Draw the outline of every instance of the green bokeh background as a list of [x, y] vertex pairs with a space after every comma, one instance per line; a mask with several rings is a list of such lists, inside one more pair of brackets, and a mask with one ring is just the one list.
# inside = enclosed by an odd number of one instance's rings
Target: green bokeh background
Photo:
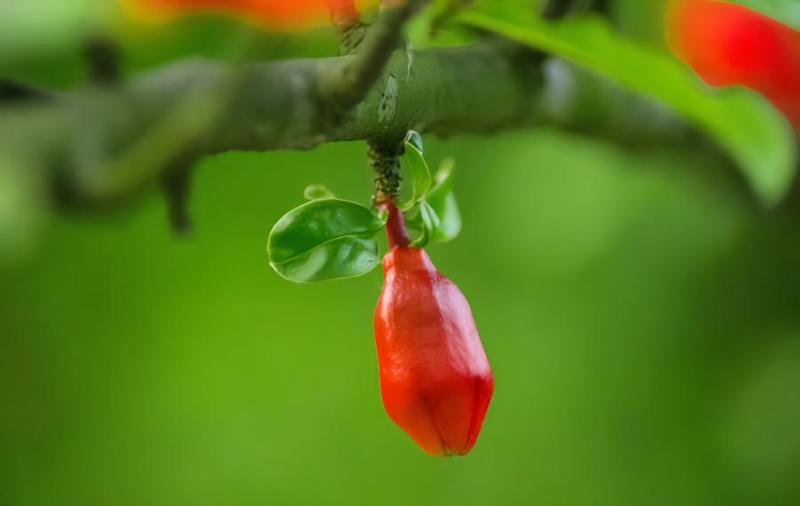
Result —
[[[531, 505], [797, 506], [800, 502], [800, 242], [797, 213], [787, 206], [769, 211], [758, 208], [736, 179], [702, 155], [662, 151], [634, 152], [557, 132], [543, 130], [425, 142], [430, 159], [457, 158], [457, 187], [465, 228], [455, 243], [430, 247], [431, 258], [469, 298], [496, 376], [496, 393], [477, 447], [465, 458], [436, 459], [426, 456], [382, 413], [370, 320], [382, 281], [378, 271], [357, 280], [294, 286], [270, 271], [264, 252], [267, 230], [286, 210], [300, 203], [305, 185], [322, 182], [342, 197], [368, 202], [372, 183], [361, 143], [326, 145], [311, 152], [232, 153], [204, 160], [197, 169], [191, 206], [195, 229], [189, 238], [175, 238], [168, 229], [164, 201], [155, 193], [120, 213], [102, 217], [58, 215], [28, 258], [0, 274], [0, 506], [145, 505]], [[149, 37], [114, 27], [127, 52], [127, 68], [131, 73], [184, 54], [227, 55], [247, 36], [233, 23], [196, 19], [146, 31]], [[69, 86], [82, 73], [74, 43], [27, 57], [1, 60], [4, 72], [32, 82]], [[257, 42], [256, 52], [275, 48], [275, 55], [325, 54], [335, 43], [327, 32], [307, 36], [274, 36]]]

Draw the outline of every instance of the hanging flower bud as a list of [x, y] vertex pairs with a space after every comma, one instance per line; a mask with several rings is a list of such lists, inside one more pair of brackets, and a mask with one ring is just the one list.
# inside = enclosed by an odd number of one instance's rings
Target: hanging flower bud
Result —
[[470, 451], [478, 437], [493, 391], [493, 377], [468, 303], [457, 287], [438, 272], [423, 249], [409, 247], [400, 212], [391, 204], [383, 206], [389, 211], [387, 232], [391, 249], [383, 258], [384, 284], [374, 317], [374, 326], [380, 372], [380, 386], [384, 406], [390, 418], [409, 434], [426, 453], [433, 455], [463, 455]]
[[788, 26], [749, 8], [729, 2], [714, 0], [673, 0], [667, 18], [667, 34], [672, 51], [712, 86], [742, 85], [760, 93], [772, 102], [792, 123], [796, 129], [800, 129], [800, 33]]

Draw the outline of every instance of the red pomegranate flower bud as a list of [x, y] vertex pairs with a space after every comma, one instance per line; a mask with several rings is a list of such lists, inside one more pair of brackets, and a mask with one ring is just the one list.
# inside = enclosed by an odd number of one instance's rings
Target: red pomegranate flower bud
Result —
[[737, 4], [716, 0], [674, 0], [667, 16], [667, 34], [671, 48], [676, 55], [696, 71], [705, 81], [714, 86], [733, 85], [742, 85], [760, 93], [772, 102], [792, 123], [796, 129], [800, 129], [800, 33], [789, 27], [765, 15]]
[[[493, 375], [478, 334], [468, 302], [456, 286], [438, 272], [423, 249], [407, 247], [402, 239], [383, 258], [384, 284], [374, 317], [374, 326], [380, 372], [380, 384], [383, 403], [389, 417], [415, 440], [426, 453], [437, 456], [467, 454], [476, 442], [493, 392]], [[402, 218], [401, 214], [391, 205], [388, 228]], [[390, 244], [397, 242], [390, 232]]]

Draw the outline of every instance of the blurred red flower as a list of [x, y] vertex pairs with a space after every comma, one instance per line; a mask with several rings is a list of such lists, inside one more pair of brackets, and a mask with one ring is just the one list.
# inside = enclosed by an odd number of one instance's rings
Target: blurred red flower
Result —
[[[202, 12], [215, 12], [225, 15], [245, 18], [273, 28], [290, 29], [306, 28], [328, 23], [330, 9], [336, 9], [339, 16], [358, 16], [351, 0], [126, 0], [136, 11], [146, 16], [157, 17], [169, 17]], [[368, 3], [359, 1], [362, 5]]]
[[796, 130], [800, 130], [800, 33], [792, 28], [758, 12], [734, 3], [717, 0], [675, 0], [671, 3], [667, 19], [667, 36], [673, 52], [693, 69], [705, 81], [714, 86], [733, 85], [742, 85], [760, 93], [772, 102], [792, 123]]

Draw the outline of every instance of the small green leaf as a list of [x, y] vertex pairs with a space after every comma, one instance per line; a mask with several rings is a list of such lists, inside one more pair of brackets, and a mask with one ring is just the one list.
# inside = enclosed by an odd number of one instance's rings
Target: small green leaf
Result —
[[288, 212], [275, 225], [269, 235], [267, 248], [270, 264], [279, 275], [293, 282], [311, 282], [360, 276], [369, 272], [379, 263], [378, 249], [374, 236], [385, 224], [372, 209], [353, 202], [336, 199], [321, 199], [306, 203]]
[[417, 131], [413, 130], [409, 130], [406, 135], [404, 143], [413, 145], [420, 153], [424, 153], [424, 143], [421, 135]]
[[713, 90], [706, 86], [686, 67], [667, 55], [634, 43], [619, 36], [602, 19], [591, 17], [568, 19], [555, 23], [546, 23], [521, 10], [510, 7], [502, 2], [482, 1], [482, 7], [460, 14], [460, 21], [470, 26], [498, 34], [530, 47], [548, 52], [614, 81], [620, 85], [666, 104], [699, 127], [731, 156], [758, 196], [767, 204], [775, 204], [786, 192], [796, 169], [796, 137], [786, 119], [760, 95], [740, 88]]
[[433, 183], [431, 172], [424, 158], [421, 148], [421, 139], [418, 134], [415, 136], [411, 135], [406, 137], [405, 148], [405, 152], [401, 158], [401, 165], [407, 167], [411, 172], [413, 184], [413, 192], [409, 200], [399, 206], [402, 210], [406, 210], [410, 209], [427, 195], [431, 188]]
[[442, 162], [436, 174], [436, 184], [427, 197], [426, 200], [439, 219], [439, 223], [434, 232], [431, 239], [436, 242], [447, 242], [456, 238], [460, 233], [462, 226], [461, 217], [453, 189], [454, 161], [451, 157]]
[[310, 201], [324, 199], [332, 199], [336, 197], [328, 188], [323, 185], [319, 184], [314, 184], [306, 187], [304, 191], [304, 198]]
[[427, 201], [423, 199], [418, 202], [411, 211], [407, 220], [411, 229], [418, 232], [419, 236], [410, 243], [416, 248], [424, 248], [428, 243], [432, 241], [436, 235], [436, 231], [439, 227], [439, 218], [434, 210]]

